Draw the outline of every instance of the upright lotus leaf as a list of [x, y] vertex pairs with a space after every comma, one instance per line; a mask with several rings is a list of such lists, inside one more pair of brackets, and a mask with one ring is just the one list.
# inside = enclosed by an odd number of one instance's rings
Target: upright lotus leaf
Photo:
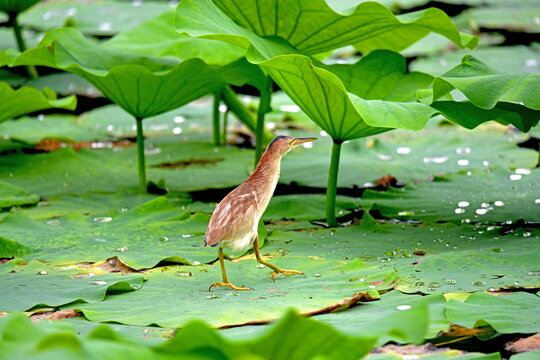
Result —
[[196, 39], [187, 35], [182, 35], [177, 32], [174, 27], [175, 11], [171, 10], [162, 14], [126, 31], [120, 33], [111, 39], [103, 43], [103, 49], [113, 49], [145, 56], [154, 57], [171, 57], [177, 59], [185, 60], [193, 58], [199, 58], [204, 60], [207, 64], [223, 66], [239, 59], [244, 56], [245, 52], [242, 48], [219, 41], [203, 39]]
[[540, 110], [540, 75], [518, 74], [507, 74], [498, 72], [470, 55], [463, 56], [462, 63], [435, 80], [433, 85], [434, 97], [434, 101], [445, 95], [450, 91], [456, 89], [460, 91], [475, 105], [484, 109], [491, 109], [499, 102], [518, 102], [531, 109]]
[[12, 13], [18, 14], [26, 10], [42, 0], [0, 0], [0, 11], [4, 12], [9, 14]]
[[322, 0], [263, 1], [259, 0], [247, 2], [239, 0], [190, 0], [181, 2], [177, 9], [177, 28], [194, 36], [218, 39], [246, 47], [251, 43], [264, 56], [282, 54], [287, 46], [302, 54], [315, 55], [348, 45], [354, 45], [361, 51], [366, 53], [376, 49], [403, 50], [431, 32], [438, 33], [448, 38], [461, 47], [475, 48], [478, 39], [470, 35], [460, 33], [443, 11], [433, 8], [398, 16], [393, 15], [385, 6], [374, 2], [363, 3], [345, 15], [337, 13]]
[[0, 122], [2, 122], [21, 115], [36, 111], [53, 108], [61, 108], [70, 110], [74, 110], [76, 106], [76, 96], [71, 96], [59, 99], [52, 90], [46, 88], [42, 91], [32, 87], [24, 87], [14, 90], [6, 83], [0, 81]]
[[137, 124], [137, 134], [139, 166], [139, 179], [141, 187], [146, 189], [146, 177], [144, 161], [144, 140], [142, 132], [142, 120], [174, 109], [230, 84], [241, 85], [249, 81], [253, 72], [249, 69], [261, 72], [255, 67], [246, 67], [246, 59], [241, 59], [221, 67], [211, 66], [199, 58], [192, 58], [182, 62], [178, 59], [170, 57], [160, 58], [120, 51], [108, 46], [99, 45], [85, 38], [78, 30], [71, 28], [64, 28], [49, 31], [37, 48], [29, 50], [17, 56], [4, 53], [4, 59], [10, 66], [25, 65], [41, 65], [73, 72], [91, 83], [107, 97], [135, 117]]
[[419, 72], [413, 72], [407, 73], [407, 67], [405, 58], [398, 53], [386, 50], [375, 50], [363, 58], [355, 64], [342, 64], [325, 66], [324, 64], [318, 64], [319, 67], [325, 68], [339, 77], [348, 91], [364, 99], [369, 100], [375, 99], [379, 100], [396, 101], [404, 102], [417, 100], [417, 89], [422, 88], [426, 88], [433, 82], [433, 76]]
[[[525, 133], [538, 123], [540, 116], [540, 75], [518, 74], [507, 74], [498, 72], [470, 55], [465, 55], [462, 60], [461, 64], [434, 80], [433, 85], [433, 102], [431, 106], [438, 110], [451, 120], [467, 128], [473, 128], [483, 121], [496, 120], [504, 124], [511, 123]], [[458, 102], [436, 101], [454, 89], [460, 90], [471, 102]]]

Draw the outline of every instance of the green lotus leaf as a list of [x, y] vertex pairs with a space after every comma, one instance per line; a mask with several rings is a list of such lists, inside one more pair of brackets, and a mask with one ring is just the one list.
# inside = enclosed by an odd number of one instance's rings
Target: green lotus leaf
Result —
[[175, 31], [174, 25], [175, 13], [172, 9], [135, 27], [120, 33], [110, 40], [103, 43], [102, 47], [105, 49], [114, 49], [119, 51], [137, 54], [142, 56], [155, 57], [171, 57], [184, 60], [195, 58], [201, 59], [210, 65], [224, 66], [239, 59], [244, 56], [245, 52], [242, 48], [219, 41], [203, 39], [196, 39], [187, 35], [182, 35]]
[[[482, 62], [488, 64], [497, 71], [504, 73], [520, 73], [531, 74], [538, 73], [540, 66], [540, 50], [535, 46], [515, 45], [513, 46], [498, 46], [482, 47], [474, 50], [474, 57]], [[415, 59], [409, 65], [410, 70], [425, 72], [437, 76], [441, 76], [448, 71], [461, 63], [461, 59], [472, 51], [468, 50], [459, 50], [453, 52]]]
[[[329, 134], [335, 140], [349, 140], [379, 133], [396, 128], [415, 130], [420, 130], [437, 111], [424, 104], [413, 102], [397, 102], [378, 100], [365, 100], [353, 94], [349, 93], [338, 76], [324, 69], [314, 66], [310, 58], [303, 55], [283, 55], [258, 63], [301, 108], [312, 120]], [[362, 61], [355, 65], [362, 66]]]
[[[94, 325], [91, 331], [86, 327], [82, 335], [80, 324], [84, 322], [90, 323], [79, 318], [57, 321], [41, 321], [33, 324], [26, 314], [19, 313], [10, 314], [0, 318], [0, 357], [8, 359], [24, 359], [33, 358], [63, 360], [79, 359], [128, 358], [134, 360], [176, 359], [180, 360], [195, 359], [205, 360], [220, 359], [295, 359], [300, 360], [323, 359], [337, 359], [352, 360], [361, 358], [369, 352], [376, 340], [373, 336], [357, 337], [346, 336], [330, 326], [298, 315], [293, 312], [288, 312], [278, 321], [269, 327], [268, 332], [249, 339], [227, 340], [223, 334], [206, 323], [199, 320], [193, 320], [174, 332], [174, 337], [170, 339], [172, 332], [153, 327], [146, 328], [141, 338], [142, 328], [110, 324]], [[154, 339], [150, 339], [155, 332], [160, 332], [168, 339], [158, 336]], [[126, 337], [125, 331], [128, 327], [133, 333]], [[313, 343], [320, 344], [314, 348]]]
[[494, 107], [490, 109], [483, 109], [467, 101], [462, 102], [446, 101], [436, 101], [429, 106], [437, 110], [448, 119], [453, 122], [468, 129], [472, 129], [488, 121], [496, 121], [504, 125], [511, 124], [523, 132], [527, 132], [539, 122], [540, 118], [540, 111], [531, 109], [516, 103], [500, 102], [496, 103]]
[[377, 99], [380, 100], [404, 102], [417, 100], [417, 89], [427, 87], [433, 82], [433, 77], [427, 74], [416, 72], [407, 73], [406, 69], [407, 67], [405, 58], [401, 55], [392, 51], [382, 50], [376, 50], [367, 55], [354, 65], [342, 64], [326, 66], [323, 64], [316, 65], [337, 75], [343, 83], [348, 91], [364, 99], [369, 100]]
[[[134, 160], [136, 152], [135, 147], [128, 147], [120, 151], [109, 149], [95, 150], [84, 148], [77, 152], [70, 147], [49, 153], [37, 154], [18, 154], [7, 157], [0, 163], [0, 180], [13, 184], [34, 193], [47, 197], [54, 195], [78, 193], [88, 191], [99, 191], [112, 192], [136, 186], [137, 181], [132, 177], [136, 164]], [[157, 183], [161, 178], [165, 179], [170, 191], [193, 191], [211, 188], [224, 188], [236, 186], [249, 176], [253, 154], [234, 147], [214, 151], [215, 147], [207, 142], [201, 143], [192, 143], [179, 150], [176, 142], [169, 143], [156, 143], [153, 148], [155, 152], [148, 155], [149, 178]]]
[[484, 28], [487, 29], [502, 29], [515, 32], [529, 33], [534, 34], [540, 32], [540, 26], [537, 21], [538, 11], [538, 1], [534, 0], [533, 1], [513, 2], [503, 1], [497, 6], [490, 5], [470, 9], [461, 16], [466, 18], [472, 29]]
[[45, 1], [21, 15], [20, 22], [24, 27], [42, 32], [61, 27], [67, 23], [80, 30], [87, 35], [109, 37], [138, 25], [142, 22], [170, 10], [169, 4], [163, 1], [145, 1], [137, 3], [132, 2], [109, 0], [98, 0], [94, 1]]
[[217, 39], [236, 44], [247, 48], [250, 42], [259, 52], [267, 57], [282, 54], [284, 49], [288, 48], [306, 55], [314, 55], [348, 45], [354, 45], [361, 51], [366, 53], [376, 49], [403, 50], [432, 31], [441, 34], [455, 42], [458, 46], [474, 48], [478, 38], [465, 34], [460, 34], [449, 18], [442, 10], [432, 8], [395, 17], [385, 6], [374, 2], [362, 3], [347, 15], [338, 14], [322, 0], [308, 1], [297, 0], [288, 2], [270, 1], [255, 1], [247, 3], [237, 0], [215, 0], [193, 1], [181, 1], [177, 9], [177, 29], [188, 33], [193, 36]]
[[[164, 327], [184, 327], [187, 322], [195, 318], [203, 320], [215, 327], [239, 325], [255, 321], [259, 322], [279, 319], [288, 309], [292, 308], [301, 313], [315, 312], [342, 302], [345, 308], [360, 297], [353, 298], [358, 291], [368, 292], [373, 299], [379, 298], [377, 290], [387, 290], [391, 288], [395, 279], [395, 271], [391, 269], [380, 270], [375, 268], [365, 268], [362, 273], [367, 277], [366, 283], [349, 282], [345, 279], [358, 275], [358, 269], [344, 269], [341, 261], [314, 260], [307, 257], [287, 255], [272, 259], [273, 263], [281, 267], [295, 267], [305, 272], [307, 277], [289, 277], [273, 281], [268, 277], [269, 269], [257, 267], [258, 262], [252, 259], [226, 263], [227, 274], [231, 282], [253, 287], [253, 290], [234, 293], [222, 288], [215, 289], [210, 294], [207, 289], [212, 283], [221, 279], [220, 265], [174, 266], [152, 269], [144, 273], [148, 279], [140, 291], [115, 295], [100, 304], [72, 304], [65, 307], [82, 311], [89, 320], [99, 322], [116, 322], [128, 325], [146, 326], [152, 324]], [[127, 307], [132, 311], [124, 311]]]
[[11, 13], [18, 14], [26, 10], [42, 0], [0, 0], [0, 11], [7, 13]]
[[[518, 168], [518, 173], [497, 167], [487, 173], [479, 170], [450, 174], [435, 178], [433, 182], [423, 182], [401, 188], [391, 188], [384, 192], [379, 192], [367, 189], [363, 194], [361, 203], [368, 208], [379, 210], [383, 216], [391, 218], [414, 219], [432, 223], [439, 221], [449, 221], [459, 223], [469, 221], [486, 224], [503, 223], [510, 221], [515, 223], [519, 221], [534, 222], [538, 205], [534, 203], [536, 199], [535, 188], [540, 185], [540, 169], [534, 169]], [[469, 154], [461, 155], [464, 160], [473, 162]], [[458, 147], [459, 151], [471, 151], [470, 147]]]
[[[270, 234], [267, 245], [263, 248], [263, 253], [291, 261], [291, 257], [299, 258], [305, 256], [318, 263], [331, 260], [348, 261], [347, 266], [356, 266], [355, 275], [347, 277], [347, 281], [353, 283], [364, 283], [369, 281], [366, 276], [369, 270], [377, 268], [381, 272], [392, 269], [398, 272], [394, 288], [404, 293], [414, 293], [421, 292], [427, 294], [457, 292], [466, 292], [520, 288], [535, 289], [539, 284], [537, 264], [540, 259], [537, 242], [540, 232], [533, 229], [516, 229], [513, 233], [502, 234], [496, 229], [481, 226], [477, 227], [467, 224], [430, 224], [383, 223], [375, 221], [369, 214], [365, 213], [359, 226], [333, 229], [307, 229], [303, 231], [282, 231], [276, 230]], [[321, 278], [331, 275], [320, 269]], [[365, 268], [361, 268], [359, 262], [364, 264]], [[283, 253], [288, 255], [281, 257]]]
[[0, 182], [0, 209], [4, 208], [8, 208], [17, 205], [25, 205], [36, 204], [39, 200], [39, 196], [31, 193], [17, 186], [1, 181]]
[[[246, 73], [245, 60], [241, 59], [221, 68], [215, 68], [196, 58], [182, 62], [174, 58], [161, 58], [135, 54], [101, 46], [85, 38], [78, 30], [71, 28], [63, 28], [48, 32], [38, 47], [27, 51], [16, 57], [11, 54], [4, 53], [8, 60], [10, 66], [27, 65], [41, 65], [61, 69], [75, 73], [92, 84], [106, 96], [136, 118], [144, 118], [160, 114], [178, 107], [229, 84], [241, 85], [246, 82], [251, 72]], [[243, 75], [237, 77], [237, 71]]]
[[447, 305], [446, 314], [450, 322], [456, 324], [470, 328], [476, 327], [488, 324], [492, 326], [497, 332], [505, 334], [512, 333], [536, 333], [540, 331], [540, 322], [536, 315], [540, 309], [540, 299], [538, 295], [524, 292], [512, 293], [502, 296], [497, 296], [486, 293], [479, 292], [471, 295], [463, 302], [455, 300], [450, 300]]
[[95, 274], [68, 266], [62, 267], [60, 263], [52, 264], [46, 264], [39, 261], [31, 261], [26, 263], [20, 259], [15, 259], [0, 266], [0, 279], [9, 289], [0, 300], [0, 311], [27, 310], [37, 305], [57, 306], [73, 302], [80, 299], [86, 302], [103, 301], [107, 290], [131, 291], [140, 289], [143, 285], [144, 279], [143, 274], [134, 274], [124, 275], [111, 273], [94, 276]]
[[456, 89], [463, 93], [474, 105], [482, 109], [492, 109], [498, 102], [513, 102], [518, 103], [528, 108], [536, 110], [540, 110], [540, 75], [518, 74], [506, 74], [500, 73], [478, 60], [472, 56], [468, 55], [463, 57], [461, 64], [457, 66], [440, 77], [435, 79], [433, 86], [433, 99], [437, 100], [451, 91]]
[[6, 83], [0, 81], [0, 99], [2, 99], [0, 107], [0, 122], [25, 114], [36, 111], [53, 108], [61, 108], [70, 110], [74, 110], [76, 106], [76, 100], [75, 96], [71, 96], [59, 99], [53, 91], [46, 88], [42, 91], [31, 87], [24, 87], [14, 90]]
[[[324, 66], [304, 55], [312, 55], [350, 44], [366, 47], [374, 46], [370, 41], [378, 41], [371, 31], [361, 26], [365, 21], [363, 13], [389, 21], [401, 24], [383, 5], [372, 3], [360, 4], [351, 15], [345, 16], [337, 14], [322, 1], [308, 2], [292, 1], [287, 6], [272, 2], [244, 4], [240, 6], [233, 1], [206, 1], [197, 2], [185, 1], [178, 6], [176, 23], [177, 29], [198, 37], [222, 40], [246, 48], [248, 60], [260, 66], [302, 109], [309, 117], [335, 140], [349, 140], [379, 133], [395, 128], [415, 130], [422, 128], [437, 111], [423, 104], [411, 102], [416, 100], [416, 88], [426, 88], [431, 82], [431, 76], [417, 73], [406, 74], [404, 57], [388, 51], [376, 52], [354, 65], [342, 65]], [[430, 10], [409, 15], [407, 21], [423, 23], [430, 16], [440, 16]], [[444, 33], [462, 46], [458, 32], [448, 18], [450, 32]], [[283, 13], [278, 23], [271, 14], [281, 14], [280, 9]], [[367, 81], [358, 82], [357, 79], [367, 77]], [[401, 44], [394, 50], [400, 50]]]
[[[346, 311], [330, 313], [316, 316], [317, 320], [331, 325], [350, 336], [375, 336], [380, 337], [376, 345], [380, 346], [390, 341], [401, 343], [421, 343], [426, 339], [433, 338], [441, 331], [447, 330], [449, 323], [444, 313], [446, 301], [442, 294], [437, 294], [425, 296], [405, 294], [395, 290], [381, 296], [379, 301], [367, 302]], [[385, 319], [393, 319], [393, 321], [385, 321]]]
[[[112, 209], [94, 218], [80, 213], [70, 213], [60, 217], [33, 220], [20, 213], [11, 214], [0, 220], [3, 225], [1, 241], [0, 257], [21, 256], [36, 259], [54, 259], [58, 261], [101, 261], [117, 255], [121, 261], [136, 269], [153, 267], [162, 260], [184, 263], [196, 261], [209, 262], [216, 259], [215, 249], [202, 246], [202, 239], [209, 219], [208, 215], [198, 214], [191, 216], [184, 210], [176, 208], [164, 198], [157, 198], [137, 206], [121, 214], [118, 209]], [[29, 235], [25, 230], [31, 227], [33, 235]], [[107, 220], [111, 222], [100, 223]]]

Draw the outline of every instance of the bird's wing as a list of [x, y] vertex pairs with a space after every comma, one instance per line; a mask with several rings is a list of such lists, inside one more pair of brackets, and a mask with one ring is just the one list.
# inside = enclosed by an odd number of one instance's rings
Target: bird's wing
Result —
[[243, 184], [226, 196], [217, 206], [212, 215], [204, 241], [205, 245], [216, 246], [220, 241], [235, 240], [239, 239], [248, 233], [253, 229], [254, 221], [258, 221], [257, 217], [258, 201], [256, 192], [252, 185], [248, 184]]

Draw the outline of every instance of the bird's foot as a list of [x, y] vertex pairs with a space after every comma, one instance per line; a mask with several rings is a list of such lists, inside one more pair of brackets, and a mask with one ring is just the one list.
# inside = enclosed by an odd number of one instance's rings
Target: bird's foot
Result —
[[240, 291], [253, 290], [252, 288], [244, 287], [240, 287], [236, 286], [229, 282], [216, 282], [210, 286], [209, 290], [210, 292], [212, 288], [221, 286], [226, 287], [228, 287], [234, 290]]
[[302, 272], [294, 270], [276, 269], [271, 275], [273, 281], [275, 281], [275, 278], [278, 277], [283, 277], [297, 274], [305, 277], [305, 274]]

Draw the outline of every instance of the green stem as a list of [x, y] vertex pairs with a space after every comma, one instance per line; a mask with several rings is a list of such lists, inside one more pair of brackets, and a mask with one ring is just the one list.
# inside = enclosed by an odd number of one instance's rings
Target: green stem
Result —
[[235, 92], [228, 86], [222, 89], [222, 97], [229, 110], [232, 111], [240, 121], [246, 125], [251, 131], [256, 132], [256, 123], [252, 115], [249, 111], [244, 105], [238, 98]]
[[[22, 31], [18, 21], [18, 14], [10, 13], [9, 16], [9, 23], [11, 23], [15, 36], [18, 48], [20, 52], [24, 52], [27, 49], [26, 44], [22, 35]], [[31, 79], [35, 79], [39, 76], [36, 69], [34, 66], [28, 65], [27, 70], [28, 74]]]
[[329, 172], [327, 189], [326, 198], [326, 213], [327, 223], [330, 227], [334, 227], [338, 225], [336, 218], [335, 212], [335, 208], [337, 189], [337, 183], [339, 167], [339, 163], [342, 140], [334, 140], [332, 148], [331, 162]]
[[265, 87], [261, 90], [259, 104], [257, 114], [257, 123], [256, 134], [255, 165], [257, 164], [260, 159], [262, 155], [264, 150], [263, 146], [265, 141], [264, 140], [264, 124], [265, 114], [270, 111], [270, 105], [273, 87], [273, 81], [271, 77], [267, 75]]
[[224, 114], [223, 121], [222, 138], [222, 142], [225, 146], [227, 143], [227, 133], [228, 119], [229, 111], [227, 108], [227, 110]]
[[214, 145], [216, 146], [220, 146], [220, 113], [219, 109], [221, 97], [221, 90], [219, 90], [214, 93], [213, 120], [213, 133]]
[[137, 138], [137, 144], [138, 162], [138, 166], [139, 184], [143, 192], [147, 191], [146, 173], [145, 166], [145, 156], [144, 152], [145, 146], [144, 147], [143, 124], [143, 119], [136, 116]]

